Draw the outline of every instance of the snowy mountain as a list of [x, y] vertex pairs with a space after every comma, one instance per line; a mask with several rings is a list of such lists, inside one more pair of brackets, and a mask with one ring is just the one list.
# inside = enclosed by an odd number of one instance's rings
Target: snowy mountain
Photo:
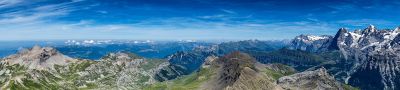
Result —
[[[344, 28], [341, 28], [333, 38], [329, 38], [324, 40], [322, 44], [320, 40], [309, 41], [311, 40], [303, 40], [299, 41], [298, 37], [294, 39], [291, 45], [292, 49], [297, 49], [309, 51], [314, 52], [325, 52], [338, 51], [341, 55], [338, 57], [343, 57], [344, 60], [336, 60], [342, 63], [351, 63], [347, 68], [343, 69], [342, 73], [346, 73], [344, 80], [348, 84], [360, 87], [362, 89], [371, 90], [382, 89], [389, 90], [393, 90], [400, 89], [400, 69], [400, 34], [399, 36], [400, 30], [398, 28], [391, 30], [386, 29], [382, 30], [377, 29], [375, 26], [371, 25], [363, 30], [355, 30], [351, 32]], [[298, 36], [302, 39], [308, 39], [303, 36]]]
[[319, 49], [324, 49], [328, 47], [326, 43], [330, 43], [331, 42], [333, 37], [332, 36], [324, 35], [320, 36], [308, 35], [299, 35], [301, 36], [296, 36], [295, 39], [292, 40], [290, 44], [291, 44], [289, 48], [292, 49], [297, 49], [305, 51], [315, 52], [321, 50]]

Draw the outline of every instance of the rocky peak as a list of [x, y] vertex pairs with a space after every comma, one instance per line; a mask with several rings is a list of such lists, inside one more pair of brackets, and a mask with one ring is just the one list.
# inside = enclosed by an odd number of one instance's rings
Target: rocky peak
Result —
[[340, 28], [338, 32], [338, 34], [343, 34], [348, 32], [349, 31], [345, 28]]
[[24, 49], [20, 50], [17, 54], [6, 57], [5, 59], [0, 62], [10, 64], [12, 64], [10, 65], [17, 64], [23, 65], [31, 69], [39, 69], [52, 68], [54, 64], [55, 65], [65, 65], [69, 63], [70, 62], [77, 61], [77, 60], [67, 57], [60, 53], [55, 49], [51, 47], [46, 47], [34, 46], [33, 48], [29, 49]]
[[[249, 55], [244, 53], [240, 53], [239, 51], [234, 51], [236, 52], [233, 52], [221, 58], [221, 60], [220, 60], [225, 66], [230, 67], [235, 67], [237, 68], [232, 68], [237, 70], [245, 67], [247, 67], [254, 68], [254, 64], [256, 63], [255, 59], [253, 58]], [[232, 65], [234, 66], [231, 66]]]
[[18, 55], [24, 55], [28, 54], [33, 56], [37, 56], [39, 58], [48, 56], [52, 56], [59, 53], [58, 52], [58, 51], [53, 48], [49, 47], [41, 47], [36, 45], [30, 49], [22, 49], [18, 51]]
[[328, 48], [330, 50], [339, 50], [339, 47], [337, 43], [339, 42], [337, 41], [340, 41], [344, 35], [345, 37], [347, 32], [348, 34], [348, 30], [345, 28], [340, 28], [339, 30], [334, 37]]
[[238, 52], [239, 51], [236, 51], [229, 54], [219, 58], [213, 61], [215, 66], [212, 67], [217, 67], [217, 75], [212, 78], [209, 82], [205, 83], [203, 87], [206, 88], [203, 90], [280, 90], [279, 86], [277, 86], [275, 82], [272, 78], [272, 77], [264, 75], [265, 73], [259, 72], [261, 71], [256, 68], [256, 62], [252, 57], [247, 54]]
[[377, 31], [374, 25], [369, 25], [365, 30], [364, 28], [363, 34], [367, 34], [372, 33], [376, 31]]
[[375, 28], [375, 26], [371, 24], [368, 26], [368, 29], [374, 30]]

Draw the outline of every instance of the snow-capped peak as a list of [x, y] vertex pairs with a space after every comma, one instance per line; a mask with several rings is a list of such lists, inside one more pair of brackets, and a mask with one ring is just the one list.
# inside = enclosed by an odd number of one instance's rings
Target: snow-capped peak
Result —
[[394, 32], [400, 32], [400, 27], [398, 27], [394, 29]]
[[370, 24], [367, 29], [368, 29], [369, 32], [375, 32], [376, 30], [375, 26], [371, 24]]
[[370, 28], [373, 29], [371, 28], [375, 29], [375, 26], [371, 24], [370, 24], [368, 28]]

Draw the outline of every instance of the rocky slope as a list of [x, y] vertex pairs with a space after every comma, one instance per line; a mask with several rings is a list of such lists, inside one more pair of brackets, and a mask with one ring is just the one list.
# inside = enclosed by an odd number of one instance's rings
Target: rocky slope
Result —
[[[400, 64], [400, 38], [400, 29], [398, 28], [391, 30], [379, 30], [371, 24], [370, 26], [363, 30], [355, 30], [351, 32], [344, 28], [341, 28], [334, 37], [329, 39], [330, 42], [326, 43], [321, 46], [329, 46], [327, 47], [315, 47], [312, 45], [304, 45], [304, 47], [311, 47], [316, 48], [315, 51], [318, 52], [329, 52], [337, 50], [343, 58], [343, 60], [337, 58], [335, 61], [343, 64], [340, 66], [337, 65], [333, 68], [342, 68], [342, 72], [346, 73], [346, 78], [338, 78], [349, 84], [360, 87], [361, 89], [370, 90], [378, 90], [382, 89], [389, 90], [395, 90], [400, 89], [400, 76], [399, 78], [400, 70], [399, 66]], [[302, 49], [292, 46], [296, 49]], [[293, 42], [294, 45], [298, 42]]]
[[181, 51], [171, 55], [167, 58], [168, 62], [163, 64], [164, 66], [159, 69], [156, 74], [155, 77], [158, 81], [162, 81], [169, 80], [177, 78], [181, 76], [190, 74], [195, 71], [199, 69], [204, 62], [205, 59], [209, 56], [214, 55], [210, 52], [200, 51], [195, 51], [187, 52]]
[[156, 60], [152, 60], [146, 59], [130, 53], [119, 53], [113, 53], [109, 54], [101, 59], [101, 61], [91, 65], [81, 72], [79, 72], [80, 76], [77, 82], [82, 86], [79, 87], [85, 88], [89, 87], [91, 88], [94, 86], [87, 86], [89, 85], [93, 85], [97, 88], [107, 89], [105, 88], [114, 89], [141, 89], [143, 86], [157, 82], [153, 78], [155, 71], [158, 64], [163, 63]]
[[343, 90], [343, 86], [331, 76], [328, 74], [325, 68], [320, 68], [320, 69], [313, 71], [307, 71], [299, 73], [293, 74], [295, 75], [285, 76], [283, 77], [278, 80], [278, 84], [284, 88], [284, 89], [295, 90], [337, 90]]

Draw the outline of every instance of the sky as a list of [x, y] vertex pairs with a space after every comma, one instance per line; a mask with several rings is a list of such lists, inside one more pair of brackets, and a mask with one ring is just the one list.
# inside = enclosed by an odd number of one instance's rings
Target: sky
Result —
[[291, 39], [300, 34], [327, 35], [332, 35], [336, 33], [338, 29], [344, 27], [351, 30], [358, 29], [363, 29], [372, 24], [381, 29], [393, 29], [400, 25], [400, 1], [393, 0], [0, 0], [0, 40], [55, 40], [78, 39], [118, 39], [141, 40], [185, 40], [189, 39], [198, 40], [244, 40], [248, 39], [271, 40]]

